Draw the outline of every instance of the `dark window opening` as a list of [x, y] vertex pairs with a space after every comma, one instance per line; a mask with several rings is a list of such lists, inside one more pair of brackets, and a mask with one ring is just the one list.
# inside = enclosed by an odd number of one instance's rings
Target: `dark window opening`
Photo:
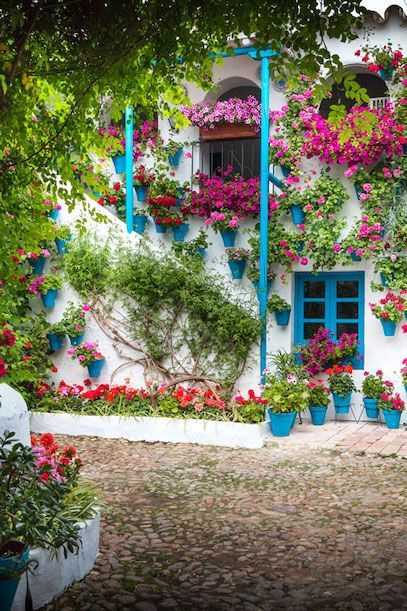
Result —
[[[380, 98], [387, 98], [389, 94], [385, 81], [375, 74], [360, 73], [356, 75], [356, 82], [367, 90], [367, 93], [371, 99], [371, 106], [375, 108], [383, 104]], [[341, 104], [345, 106], [348, 111], [356, 104], [355, 100], [346, 97], [345, 93], [345, 89], [342, 84], [338, 84], [334, 83], [332, 86], [332, 96], [321, 101], [319, 112], [323, 117], [327, 118], [329, 114], [331, 106]]]

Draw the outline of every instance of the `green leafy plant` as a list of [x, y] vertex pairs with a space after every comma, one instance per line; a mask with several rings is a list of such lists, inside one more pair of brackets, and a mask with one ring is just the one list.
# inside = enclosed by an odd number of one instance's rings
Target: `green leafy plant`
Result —
[[326, 406], [330, 403], [330, 398], [329, 394], [331, 389], [327, 386], [326, 386], [323, 380], [317, 380], [317, 382], [311, 381], [308, 386], [309, 394], [308, 405], [309, 407], [318, 406]]
[[338, 365], [334, 365], [334, 367], [326, 370], [326, 372], [329, 376], [329, 385], [331, 393], [336, 394], [341, 397], [345, 397], [351, 392], [357, 390], [353, 380], [351, 376], [352, 370], [352, 366], [346, 366], [342, 367]]
[[364, 396], [368, 398], [375, 399], [379, 399], [382, 393], [386, 390], [386, 386], [383, 380], [383, 371], [377, 371], [376, 374], [369, 374], [368, 372], [364, 372], [364, 376], [362, 384], [362, 391]]
[[303, 380], [299, 380], [295, 375], [288, 375], [286, 379], [281, 379], [268, 374], [267, 373], [262, 394], [262, 398], [266, 400], [269, 408], [275, 413], [282, 413], [295, 411], [300, 412], [304, 410], [308, 407], [309, 399], [309, 391], [307, 386]]
[[226, 252], [228, 260], [233, 261], [239, 261], [246, 260], [249, 258], [250, 254], [250, 250], [243, 248], [235, 248], [229, 247], [231, 248], [226, 248]]
[[70, 335], [71, 337], [75, 337], [84, 333], [86, 326], [86, 320], [85, 313], [90, 309], [88, 305], [80, 306], [75, 305], [73, 302], [69, 302], [68, 305], [64, 311], [63, 316], [61, 323], [62, 324], [66, 334]]
[[291, 310], [291, 305], [284, 299], [280, 296], [276, 294], [273, 294], [269, 300], [268, 303], [268, 310], [271, 312], [277, 311], [281, 312], [287, 310]]

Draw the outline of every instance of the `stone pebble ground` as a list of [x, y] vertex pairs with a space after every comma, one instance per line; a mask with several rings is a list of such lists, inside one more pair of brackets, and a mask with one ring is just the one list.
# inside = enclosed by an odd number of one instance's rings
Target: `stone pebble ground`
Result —
[[407, 610], [406, 557], [406, 501], [407, 463], [402, 457], [358, 454], [335, 449], [269, 444], [260, 450], [240, 450], [192, 445], [151, 444], [80, 437], [59, 437], [65, 443], [75, 443], [84, 461], [83, 476], [99, 487], [107, 507], [103, 514], [99, 555], [93, 570], [82, 582], [73, 585], [57, 600], [47, 606], [46, 611], [128, 610], [151, 611], [168, 609], [181, 610], [321, 610]]

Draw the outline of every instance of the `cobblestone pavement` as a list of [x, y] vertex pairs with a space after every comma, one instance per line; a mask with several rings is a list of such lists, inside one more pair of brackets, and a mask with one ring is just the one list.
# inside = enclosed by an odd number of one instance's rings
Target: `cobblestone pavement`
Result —
[[261, 450], [238, 450], [187, 445], [151, 444], [77, 437], [65, 439], [78, 447], [85, 462], [84, 477], [98, 485], [109, 508], [103, 513], [100, 552], [93, 571], [80, 583], [75, 584], [58, 600], [47, 606], [47, 611], [128, 610], [151, 611], [168, 609], [181, 610], [268, 610], [349, 609], [354, 611], [407, 609], [406, 558], [406, 519], [405, 496], [407, 462], [401, 458], [351, 453], [336, 449], [320, 449], [297, 445], [287, 446], [270, 443]]

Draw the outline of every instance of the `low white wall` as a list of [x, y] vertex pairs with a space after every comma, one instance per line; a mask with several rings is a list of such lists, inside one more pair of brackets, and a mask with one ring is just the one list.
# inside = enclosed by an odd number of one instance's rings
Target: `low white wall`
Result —
[[7, 384], [3, 383], [0, 386], [0, 436], [3, 436], [4, 432], [7, 431], [15, 433], [15, 440], [26, 445], [30, 445], [29, 417], [26, 402], [20, 393]]
[[29, 572], [23, 575], [19, 584], [14, 602], [11, 611], [25, 611], [25, 599], [28, 581], [34, 609], [38, 609], [60, 595], [71, 584], [82, 579], [93, 567], [99, 548], [100, 516], [95, 516], [94, 518], [83, 523], [80, 530], [80, 545], [78, 553], [68, 553], [67, 558], [65, 558], [61, 547], [55, 555], [45, 549], [35, 548], [30, 551], [30, 559], [38, 562], [37, 569], [32, 563], [33, 573]]
[[57, 434], [93, 436], [105, 438], [122, 438], [133, 441], [184, 443], [192, 443], [204, 445], [214, 445], [234, 448], [238, 447], [255, 449], [263, 446], [266, 427], [265, 423], [259, 424], [248, 424], [229, 422], [192, 419], [159, 418], [149, 417], [93, 416], [58, 413], [31, 412], [30, 419], [31, 430], [37, 433], [48, 432]]

